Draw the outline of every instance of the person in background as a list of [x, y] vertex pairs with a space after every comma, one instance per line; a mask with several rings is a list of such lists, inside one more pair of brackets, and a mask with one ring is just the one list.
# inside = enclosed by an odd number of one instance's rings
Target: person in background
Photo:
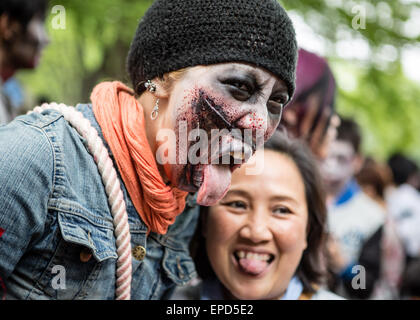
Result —
[[7, 81], [3, 83], [3, 93], [9, 100], [13, 109], [15, 114], [17, 114], [22, 113], [22, 109], [24, 104], [24, 98], [25, 100], [23, 89], [20, 83], [16, 77], [12, 77], [7, 80]]
[[[315, 161], [310, 151], [301, 141], [286, 138], [282, 133], [276, 133], [266, 144], [264, 150], [257, 151], [254, 157], [255, 163], [251, 161], [233, 173], [231, 186], [225, 197], [212, 207], [201, 207], [201, 220], [191, 246], [192, 252], [200, 278], [192, 285], [178, 288], [172, 298], [177, 299], [277, 299], [285, 300], [326, 299], [342, 299], [323, 288], [327, 273], [328, 261], [326, 246], [326, 209], [322, 184]], [[263, 164], [260, 174], [251, 174], [253, 165], [258, 163]]]
[[392, 171], [394, 186], [387, 189], [386, 200], [391, 214], [395, 220], [398, 234], [402, 241], [404, 246], [406, 257], [406, 269], [403, 276], [402, 290], [401, 294], [404, 298], [408, 298], [418, 296], [418, 285], [420, 277], [419, 269], [420, 261], [420, 195], [416, 188], [418, 187], [418, 166], [412, 159], [400, 153], [396, 153], [389, 156], [388, 163]]
[[401, 287], [401, 298], [407, 300], [405, 299], [414, 300], [420, 300], [420, 260], [413, 260], [408, 266], [405, 271]]
[[416, 189], [416, 180], [418, 169], [417, 164], [405, 155], [399, 153], [395, 153], [389, 157], [388, 164], [392, 170], [393, 180], [395, 187], [387, 190], [386, 198], [390, 211], [396, 222], [399, 235], [403, 241], [408, 260], [420, 257], [420, 197], [419, 193]]
[[304, 49], [299, 49], [296, 82], [296, 91], [294, 97], [286, 109], [285, 107], [283, 118], [278, 130], [286, 130], [289, 136], [303, 139], [309, 146], [316, 157], [320, 159], [324, 159], [332, 142], [336, 136], [337, 128], [340, 122], [339, 116], [335, 112], [335, 106], [336, 84], [333, 74], [326, 60], [319, 56]]
[[18, 109], [14, 107], [7, 95], [3, 93], [2, 84], [10, 78], [20, 69], [32, 69], [37, 66], [43, 49], [48, 44], [49, 40], [45, 30], [44, 23], [47, 6], [47, 0], [2, 0], [0, 3], [0, 125], [7, 123], [13, 119], [18, 113]]
[[364, 266], [366, 270], [366, 278], [367, 286], [371, 292], [370, 299], [400, 299], [401, 283], [405, 265], [405, 254], [403, 245], [398, 235], [395, 222], [388, 209], [385, 198], [385, 193], [387, 189], [392, 183], [392, 173], [390, 169], [386, 164], [380, 163], [369, 157], [365, 160], [362, 168], [356, 176], [357, 181], [364, 193], [367, 195], [383, 208], [386, 219], [383, 227], [363, 245], [358, 261], [360, 265]]
[[[331, 235], [330, 249], [334, 258], [337, 277], [334, 287], [336, 291], [349, 298], [367, 298], [371, 294], [373, 287], [360, 290], [352, 288], [352, 280], [355, 275], [353, 267], [360, 264], [359, 257], [364, 244], [372, 237], [377, 234], [385, 222], [386, 215], [384, 209], [362, 191], [355, 177], [362, 167], [363, 159], [360, 149], [361, 141], [360, 127], [351, 119], [342, 118], [337, 134], [337, 138], [332, 144], [328, 155], [321, 165], [321, 170], [328, 194], [328, 224]], [[379, 241], [376, 236], [374, 241]]]

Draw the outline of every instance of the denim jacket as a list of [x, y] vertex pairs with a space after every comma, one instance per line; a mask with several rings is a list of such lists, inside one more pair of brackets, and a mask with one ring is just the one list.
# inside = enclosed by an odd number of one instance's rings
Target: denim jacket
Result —
[[[112, 218], [103, 184], [95, 162], [83, 144], [84, 140], [68, 123], [58, 111], [46, 110], [41, 114], [35, 113], [18, 117], [8, 125], [0, 127], [0, 228], [4, 230], [0, 240], [0, 274], [6, 290], [6, 299], [114, 299], [116, 266], [117, 257]], [[196, 276], [194, 264], [188, 253], [188, 246], [195, 229], [199, 210], [192, 195], [188, 198], [185, 210], [169, 228], [167, 234], [161, 235], [151, 232], [147, 237], [147, 228], [131, 202], [123, 183], [121, 185], [127, 208], [132, 248], [139, 252], [146, 252], [145, 256], [133, 253], [131, 299], [166, 299], [176, 285], [183, 285]], [[104, 141], [99, 125], [95, 119], [90, 105], [78, 105], [77, 109], [89, 120]]]

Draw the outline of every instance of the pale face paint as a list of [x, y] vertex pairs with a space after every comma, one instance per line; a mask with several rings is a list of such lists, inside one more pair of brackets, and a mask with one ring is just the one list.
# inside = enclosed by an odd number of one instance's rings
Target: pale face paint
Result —
[[321, 164], [321, 169], [322, 175], [328, 189], [332, 193], [336, 193], [340, 192], [346, 183], [353, 177], [355, 173], [354, 162], [356, 155], [354, 150], [352, 146], [349, 142], [338, 140], [332, 142], [329, 150], [328, 155], [325, 160]]
[[[256, 134], [257, 130], [262, 131], [263, 143], [273, 134], [281, 118], [281, 106], [272, 100], [288, 102], [287, 89], [284, 83], [268, 72], [260, 68], [241, 63], [224, 63], [210, 66], [200, 66], [189, 69], [183, 78], [175, 83], [170, 93], [167, 107], [163, 116], [163, 128], [172, 129], [177, 136], [176, 149], [178, 160], [180, 152], [188, 152], [193, 143], [190, 141], [182, 148], [179, 135], [179, 128], [181, 123], [186, 124], [187, 132], [197, 128], [203, 129], [210, 138], [212, 129], [237, 129], [241, 130], [250, 129]], [[193, 165], [178, 162], [163, 164], [164, 170], [172, 185], [186, 191], [193, 192], [199, 191], [198, 202], [204, 205], [212, 205], [222, 198], [229, 186], [231, 174], [238, 166], [231, 165]], [[245, 141], [235, 140], [236, 144], [243, 144]], [[254, 152], [256, 146], [250, 146]]]

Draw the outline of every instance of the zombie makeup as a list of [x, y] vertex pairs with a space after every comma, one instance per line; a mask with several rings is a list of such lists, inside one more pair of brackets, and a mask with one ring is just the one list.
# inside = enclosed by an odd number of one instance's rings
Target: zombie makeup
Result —
[[355, 156], [355, 152], [351, 144], [345, 141], [336, 140], [332, 144], [329, 153], [326, 159], [321, 162], [321, 171], [327, 187], [330, 190], [334, 192], [332, 193], [340, 192], [343, 186], [353, 177], [355, 173], [355, 169], [353, 163]]
[[183, 190], [191, 192], [198, 192], [197, 200], [200, 205], [211, 205], [221, 199], [228, 189], [232, 172], [251, 157], [255, 150], [271, 137], [280, 120], [283, 104], [288, 101], [287, 90], [284, 84], [266, 71], [262, 69], [239, 63], [227, 63], [203, 67], [196, 67], [191, 69], [174, 89], [169, 102], [172, 122], [166, 124], [167, 129], [173, 127], [176, 135], [175, 147], [177, 163], [165, 169], [173, 185]]
[[[181, 184], [192, 192], [198, 191], [197, 201], [202, 204], [209, 204], [221, 198], [226, 192], [230, 184], [231, 173], [249, 158], [256, 151], [256, 140], [252, 133], [256, 130], [251, 130], [250, 138], [245, 141], [244, 129], [238, 128], [230, 119], [235, 118], [227, 112], [234, 110], [221, 99], [216, 98], [203, 88], [194, 89], [190, 103], [192, 112], [181, 114], [177, 120], [178, 130], [181, 123], [185, 123], [190, 137], [196, 137], [195, 141], [189, 141], [187, 163], [181, 176]], [[266, 131], [261, 129], [260, 134], [264, 135]], [[195, 156], [200, 161], [192, 161]], [[196, 154], [190, 154], [192, 149]], [[178, 146], [180, 137], [178, 134]]]

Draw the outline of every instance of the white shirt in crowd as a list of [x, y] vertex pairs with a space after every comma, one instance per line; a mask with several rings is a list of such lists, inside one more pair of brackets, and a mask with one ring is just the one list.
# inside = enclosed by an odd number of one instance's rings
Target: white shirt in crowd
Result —
[[420, 194], [415, 188], [408, 184], [403, 184], [398, 187], [387, 191], [386, 199], [389, 210], [395, 221], [398, 234], [402, 241], [408, 255], [412, 257], [420, 257]]
[[329, 210], [328, 217], [328, 224], [329, 230], [338, 242], [344, 259], [347, 264], [353, 263], [357, 261], [364, 243], [368, 239], [384, 224], [386, 218], [386, 214], [382, 208], [361, 191], [359, 191], [348, 201], [342, 204], [336, 206], [332, 206]]

